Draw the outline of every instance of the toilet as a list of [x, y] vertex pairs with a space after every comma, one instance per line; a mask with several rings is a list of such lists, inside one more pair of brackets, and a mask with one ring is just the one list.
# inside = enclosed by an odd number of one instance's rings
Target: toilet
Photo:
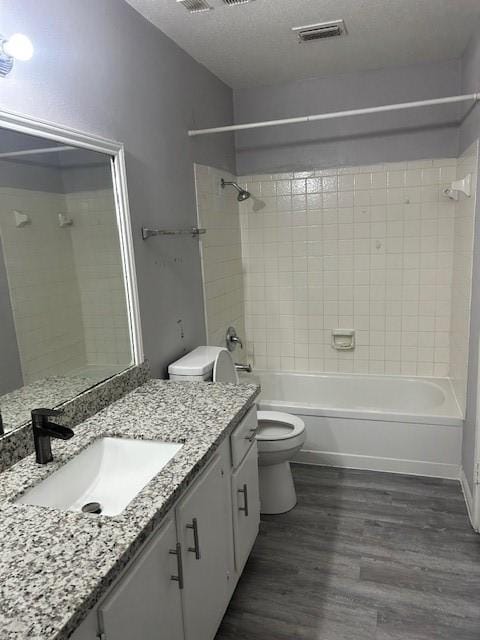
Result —
[[259, 455], [259, 469], [261, 512], [265, 514], [280, 514], [291, 510], [297, 504], [296, 493], [289, 462], [302, 447], [306, 438], [304, 422], [298, 417], [287, 413], [272, 411], [258, 411], [258, 428], [256, 437]]
[[[261, 514], [278, 514], [287, 512], [295, 506], [297, 501], [293, 479], [290, 467], [290, 460], [302, 448], [306, 438], [304, 422], [298, 417], [287, 413], [272, 411], [257, 411], [258, 425], [256, 436], [259, 455], [259, 473]], [[205, 381], [226, 382], [238, 384], [239, 380], [232, 357], [229, 351], [220, 347], [201, 346], [169, 365], [168, 370], [170, 380], [189, 381]]]

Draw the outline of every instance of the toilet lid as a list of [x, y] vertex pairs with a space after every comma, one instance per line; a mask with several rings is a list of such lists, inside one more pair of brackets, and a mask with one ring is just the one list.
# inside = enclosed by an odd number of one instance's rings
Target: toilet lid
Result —
[[304, 432], [305, 430], [305, 424], [299, 417], [286, 413], [271, 411], [257, 411], [258, 423], [258, 429], [256, 435], [257, 440], [269, 441], [270, 440], [282, 440], [292, 438]]
[[219, 352], [215, 360], [213, 371], [213, 382], [220, 382], [238, 384], [239, 382], [238, 375], [232, 358], [230, 353], [225, 349]]

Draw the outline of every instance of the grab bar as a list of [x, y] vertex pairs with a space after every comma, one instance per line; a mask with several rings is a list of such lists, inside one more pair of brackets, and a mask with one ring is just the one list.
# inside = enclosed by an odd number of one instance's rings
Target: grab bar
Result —
[[143, 241], [147, 239], [154, 236], [182, 236], [189, 235], [192, 237], [198, 237], [198, 236], [206, 233], [206, 229], [202, 228], [193, 227], [189, 229], [153, 229], [142, 227], [141, 229]]

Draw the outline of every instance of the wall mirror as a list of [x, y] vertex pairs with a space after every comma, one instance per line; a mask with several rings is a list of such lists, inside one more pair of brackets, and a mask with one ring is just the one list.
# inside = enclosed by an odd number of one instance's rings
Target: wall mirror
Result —
[[52, 408], [142, 360], [141, 338], [122, 145], [45, 123], [41, 123], [10, 114], [0, 114], [0, 388], [1, 436], [29, 421], [31, 408], [42, 406]]

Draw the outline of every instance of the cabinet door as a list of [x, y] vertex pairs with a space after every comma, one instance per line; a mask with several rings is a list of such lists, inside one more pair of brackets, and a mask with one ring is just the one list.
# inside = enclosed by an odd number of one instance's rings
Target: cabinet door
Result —
[[231, 505], [229, 493], [230, 472], [221, 457], [217, 456], [179, 504], [176, 509], [177, 535], [184, 551], [184, 587], [182, 594], [185, 636], [186, 640], [213, 640], [231, 595], [230, 557], [232, 529], [231, 522]]
[[257, 445], [255, 441], [239, 468], [232, 474], [232, 492], [235, 562], [237, 572], [241, 573], [258, 534], [260, 514], [259, 486]]
[[104, 634], [105, 640], [132, 640], [137, 637], [146, 640], [183, 640], [183, 632], [180, 588], [181, 584], [171, 577], [178, 577], [179, 562], [178, 555], [170, 552], [178, 552], [174, 519], [170, 517], [141, 554], [133, 563], [131, 567], [109, 595], [100, 605], [98, 611], [100, 631]]

